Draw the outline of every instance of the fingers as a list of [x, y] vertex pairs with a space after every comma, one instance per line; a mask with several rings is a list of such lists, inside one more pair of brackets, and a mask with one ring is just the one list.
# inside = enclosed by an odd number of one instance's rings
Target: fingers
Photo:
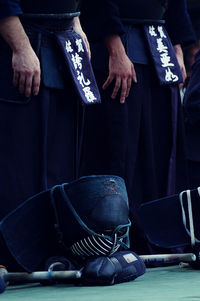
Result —
[[132, 80], [135, 83], [137, 83], [137, 80], [135, 70], [133, 65], [132, 64], [131, 71], [131, 72], [122, 75], [110, 74], [105, 82], [102, 87], [104, 89], [105, 89], [110, 85], [113, 80], [115, 80], [115, 85], [113, 91], [111, 95], [111, 98], [114, 99], [116, 98], [119, 91], [121, 88], [120, 99], [120, 103], [124, 103], [126, 99], [129, 95], [132, 84]]
[[180, 83], [179, 85], [179, 89], [182, 89], [184, 87], [184, 83], [186, 79], [187, 75], [186, 71], [185, 66], [182, 66], [181, 69], [183, 79], [183, 83]]
[[[126, 95], [125, 91], [126, 87], [125, 89], [125, 80], [122, 81], [121, 78], [122, 77], [118, 76], [117, 75], [114, 88], [112, 93], [111, 96], [112, 99], [115, 99], [119, 90], [121, 86], [121, 82], [122, 82], [123, 90], [121, 93], [122, 95], [123, 100], [124, 98], [125, 93]], [[103, 84], [102, 88], [105, 89], [107, 88], [114, 79], [116, 77], [113, 75], [109, 75], [105, 83]], [[121, 98], [120, 99], [121, 101]]]
[[18, 84], [20, 73], [14, 70], [13, 80], [13, 84], [16, 88], [18, 85]]
[[[129, 95], [130, 87], [131, 89], [131, 84], [132, 80], [131, 77], [127, 80], [126, 78], [122, 79], [121, 78], [120, 76], [117, 76], [115, 80], [115, 85], [113, 91], [111, 95], [111, 98], [114, 99], [116, 98], [120, 88], [121, 88], [120, 101], [120, 103], [124, 103], [125, 102], [125, 98]], [[109, 76], [106, 81], [101, 88], [106, 89], [114, 79], [116, 77], [112, 76]]]
[[128, 97], [130, 90], [132, 82], [132, 80], [130, 77], [127, 81], [127, 86], [126, 93], [125, 97]]
[[13, 85], [18, 88], [18, 89], [21, 94], [25, 94], [26, 97], [30, 97], [31, 94], [36, 95], [39, 93], [40, 81], [40, 73], [41, 75], [40, 67], [40, 63], [38, 58], [33, 50], [31, 46], [24, 49], [21, 51], [17, 52], [13, 51], [12, 62], [13, 72]]
[[[121, 78], [119, 77], [117, 77], [115, 82], [115, 86], [113, 90], [112, 95], [111, 94], [112, 99], [115, 99], [119, 90], [121, 86]], [[123, 90], [123, 94], [124, 96], [124, 92]]]
[[26, 90], [20, 93], [23, 93], [24, 92], [26, 97], [29, 97], [31, 94], [33, 79], [33, 75], [31, 72], [27, 74], [26, 81], [24, 84], [24, 90]]
[[105, 89], [108, 87], [113, 80], [114, 79], [114, 75], [109, 75], [107, 79], [103, 85], [102, 88]]
[[89, 59], [91, 59], [91, 51], [88, 43], [88, 48], [87, 48]]
[[19, 91], [22, 95], [24, 93], [25, 87], [26, 77], [24, 72], [22, 72], [20, 73], [19, 84]]
[[25, 94], [26, 97], [30, 97], [30, 96], [32, 92], [34, 96], [38, 95], [39, 91], [40, 83], [40, 70], [37, 70], [33, 72], [32, 71], [22, 72], [14, 71], [13, 80], [13, 84], [16, 88], [18, 86], [19, 91], [21, 94]]
[[129, 80], [124, 80], [123, 78], [122, 83], [121, 92], [120, 99], [120, 103], [124, 103], [125, 102], [125, 98], [129, 95], [128, 85], [127, 83], [131, 80], [127, 79]]
[[132, 83], [132, 81], [135, 83], [137, 83], [137, 79], [136, 74], [134, 67], [134, 65], [132, 65], [131, 68], [131, 74], [125, 79], [123, 79], [122, 84], [122, 88], [120, 98], [120, 103], [124, 103], [126, 98], [129, 96], [130, 91]]
[[131, 67], [132, 73], [132, 78], [134, 83], [137, 83], [137, 78], [135, 70], [133, 63]]
[[35, 72], [35, 76], [33, 78], [33, 94], [34, 96], [38, 95], [40, 86], [40, 71], [36, 71], [38, 72]]
[[91, 59], [91, 56], [90, 45], [87, 38], [84, 38], [84, 42], [86, 47], [86, 49], [88, 53], [89, 58]]
[[187, 75], [186, 70], [184, 65], [181, 70], [183, 78], [184, 83], [185, 82]]

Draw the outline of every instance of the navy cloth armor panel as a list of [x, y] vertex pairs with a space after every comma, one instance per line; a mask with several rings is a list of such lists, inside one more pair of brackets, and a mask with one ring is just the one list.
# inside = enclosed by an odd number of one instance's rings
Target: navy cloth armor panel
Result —
[[16, 15], [20, 15], [23, 13], [29, 13], [36, 14], [40, 13], [49, 14], [73, 13], [76, 11], [77, 4], [75, 0], [70, 0], [66, 1], [62, 0], [56, 2], [51, 0], [49, 1], [38, 1], [12, 0], [0, 0], [0, 19], [3, 18]]
[[140, 209], [140, 215], [142, 222], [143, 228], [146, 234], [149, 241], [158, 246], [169, 248], [184, 247], [193, 246], [200, 242], [200, 231], [199, 227], [200, 211], [200, 187], [190, 190], [182, 191], [181, 193], [162, 198], [143, 204]]
[[146, 271], [145, 265], [143, 261], [137, 254], [133, 252], [128, 250], [129, 251], [122, 251], [116, 252], [112, 255], [108, 257], [101, 257], [93, 258], [85, 262], [82, 274], [82, 280], [83, 284], [90, 285], [112, 285], [117, 283], [121, 283], [131, 281], [143, 275]]
[[184, 107], [186, 123], [186, 131], [188, 152], [187, 156], [189, 160], [200, 162], [200, 146], [199, 137], [200, 115], [200, 84], [199, 80], [200, 76], [200, 51], [198, 51], [195, 57], [195, 61], [192, 67], [192, 72], [184, 97]]
[[199, 186], [200, 180], [200, 141], [199, 137], [200, 123], [200, 80], [199, 82], [200, 74], [200, 51], [198, 51], [195, 57], [195, 61], [192, 67], [192, 71], [190, 79], [188, 83], [184, 97], [184, 108], [185, 118], [186, 132], [187, 154], [188, 163], [189, 183], [189, 189], [193, 189]]

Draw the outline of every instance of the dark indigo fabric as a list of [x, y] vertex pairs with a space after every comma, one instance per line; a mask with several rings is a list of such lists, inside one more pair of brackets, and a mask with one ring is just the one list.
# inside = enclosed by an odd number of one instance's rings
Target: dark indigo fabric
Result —
[[24, 271], [24, 270], [17, 262], [10, 253], [8, 248], [2, 235], [0, 231], [0, 242], [1, 258], [2, 266], [3, 264], [6, 268], [8, 272], [17, 271], [17, 272]]
[[17, 15], [21, 15], [22, 13], [22, 11], [20, 5], [20, 0], [0, 0], [0, 19], [1, 19], [12, 16]]
[[200, 141], [199, 137], [200, 129], [200, 74], [200, 50], [195, 57], [195, 61], [192, 67], [192, 71], [190, 79], [188, 84], [186, 90], [184, 98], [184, 108], [185, 116], [186, 132], [187, 154], [188, 161], [189, 183], [189, 188], [197, 188], [200, 184]]
[[[13, 257], [12, 262], [16, 261], [22, 268], [28, 271], [32, 271], [40, 269], [44, 263], [49, 257], [62, 255], [67, 256], [70, 248], [74, 243], [91, 235], [91, 231], [98, 234], [103, 234], [107, 239], [108, 235], [112, 240], [114, 232], [118, 235], [118, 239], [123, 238], [129, 226], [129, 211], [128, 198], [124, 180], [116, 176], [103, 175], [101, 176], [92, 176], [82, 178], [67, 184], [57, 185], [48, 190], [46, 190], [29, 198], [6, 216], [0, 223], [0, 236], [2, 233], [2, 240], [0, 237], [1, 259], [1, 264], [6, 265], [11, 255]], [[13, 271], [16, 267], [16, 264], [11, 267]], [[117, 229], [121, 230], [123, 229], [122, 233], [118, 233]], [[6, 257], [5, 253], [9, 250]]]
[[117, 4], [119, 8], [120, 14], [123, 18], [145, 19], [156, 19], [154, 20], [162, 19], [163, 13], [163, 9], [161, 3], [161, 1], [155, 0], [133, 0], [135, 1], [129, 0], [126, 0], [122, 1], [115, 1]]
[[[92, 51], [92, 61], [102, 98], [102, 104], [86, 109], [86, 123], [84, 135], [84, 143], [81, 162], [81, 175], [98, 174], [106, 173], [119, 175], [125, 179], [128, 192], [132, 225], [130, 235], [131, 248], [138, 254], [142, 254], [154, 252], [151, 245], [147, 243], [138, 213], [141, 203], [146, 202], [172, 194], [187, 186], [186, 168], [185, 147], [182, 110], [179, 93], [178, 85], [160, 86], [152, 61], [149, 57], [149, 51], [142, 31], [143, 27], [139, 26], [141, 34], [137, 35], [135, 46], [134, 31], [130, 31], [121, 21], [117, 1], [108, 1], [111, 8], [108, 12], [112, 15], [111, 21], [116, 20], [115, 25], [106, 31], [103, 23], [95, 23], [95, 12], [92, 18], [83, 11], [82, 18], [84, 26], [88, 22], [94, 22], [93, 27], [89, 28], [85, 27], [86, 32], [94, 43], [91, 43]], [[134, 64], [137, 76], [137, 84], [132, 83], [129, 96], [124, 104], [119, 104], [119, 95], [114, 101], [110, 96], [114, 85], [105, 90], [101, 88], [108, 75], [108, 52], [99, 37], [99, 41], [92, 35], [100, 24], [102, 24], [102, 33], [104, 37], [112, 32], [120, 34], [127, 53]], [[136, 58], [136, 53], [134, 49], [138, 44], [138, 36], [141, 44], [145, 50], [140, 52], [141, 56]], [[181, 33], [174, 28], [175, 37], [179, 38], [178, 42], [182, 43], [184, 35], [184, 29]], [[183, 18], [186, 22], [184, 1], [178, 1], [182, 9]], [[118, 30], [120, 23], [123, 30]], [[171, 5], [175, 5], [172, 0]], [[178, 20], [182, 25], [182, 20]], [[135, 29], [134, 24], [131, 28]]]
[[123, 25], [126, 30], [126, 34], [123, 35], [122, 38], [123, 41], [126, 46], [128, 55], [132, 62], [137, 63], [144, 64], [148, 64], [149, 60], [151, 59], [148, 51], [144, 42], [144, 32], [142, 27], [140, 26]]
[[192, 66], [192, 72], [184, 97], [184, 104], [185, 112], [189, 122], [193, 124], [199, 121], [200, 119], [200, 80], [199, 82], [200, 74], [200, 52], [199, 50], [195, 56], [195, 61], [193, 65]]
[[[0, 37], [0, 134], [0, 180], [1, 184], [0, 191], [0, 220], [4, 217], [27, 199], [43, 191], [47, 191], [52, 186], [74, 180], [77, 176], [80, 147], [80, 131], [82, 127], [83, 107], [80, 107], [80, 102], [74, 88], [73, 81], [64, 62], [61, 51], [58, 47], [54, 36], [48, 33], [36, 23], [26, 24], [23, 18], [22, 23], [34, 50], [40, 61], [42, 77], [39, 95], [27, 98], [19, 94], [17, 89], [13, 87], [12, 81], [13, 73], [11, 62], [12, 58], [12, 52], [4, 40]], [[50, 244], [55, 233], [48, 224], [48, 216], [49, 208], [45, 205], [46, 199], [41, 197], [39, 201], [38, 221], [34, 221], [35, 227], [34, 238], [29, 249], [41, 247], [42, 258], [55, 255], [57, 249], [57, 245], [52, 249]], [[20, 255], [26, 263], [25, 246], [21, 249], [16, 260], [10, 259], [11, 255], [5, 247], [5, 235], [0, 244], [0, 253], [5, 264], [11, 270], [19, 268]], [[0, 18], [4, 18], [21, 13], [19, 1], [2, 1], [0, 3]], [[26, 216], [22, 217], [21, 231], [25, 231], [29, 221]], [[42, 230], [40, 226], [43, 221], [49, 232], [42, 236]], [[15, 248], [16, 238], [14, 234], [8, 242]], [[37, 267], [41, 262], [41, 256], [36, 258]], [[29, 256], [27, 264], [33, 264]], [[27, 239], [29, 232], [24, 232]], [[14, 221], [11, 228], [15, 230]]]
[[[28, 35], [33, 48], [40, 59], [42, 74], [42, 80], [39, 95], [36, 97], [32, 96], [28, 98], [20, 95], [17, 89], [13, 87], [12, 80], [13, 74], [11, 64], [12, 53], [7, 44], [1, 38], [0, 43], [0, 60], [1, 64], [0, 77], [0, 130], [1, 134], [0, 151], [0, 180], [2, 184], [0, 188], [0, 196], [1, 200], [0, 211], [0, 218], [2, 218], [27, 198], [54, 185], [73, 180], [77, 175], [77, 160], [79, 152], [79, 126], [81, 125], [82, 111], [84, 109], [79, 107], [79, 100], [73, 86], [73, 82], [62, 59], [62, 55], [53, 37], [47, 35], [42, 32], [36, 31], [26, 25], [25, 29]], [[49, 49], [51, 56], [47, 56], [41, 60], [41, 49]], [[57, 76], [55, 82], [53, 76]], [[49, 85], [54, 82], [54, 86]], [[48, 65], [45, 63], [48, 59]], [[46, 69], [42, 67], [46, 65]], [[57, 69], [56, 73], [53, 69]]]
[[82, 282], [87, 285], [113, 285], [113, 284], [126, 282], [134, 280], [144, 274], [146, 271], [145, 265], [143, 261], [136, 253], [129, 251], [119, 251], [121, 252], [116, 252], [109, 257], [101, 256], [87, 261], [83, 269], [82, 278]]
[[[106, 35], [113, 34], [123, 34], [125, 31], [124, 26], [122, 22], [120, 13], [119, 4], [122, 0], [106, 0], [100, 1], [86, 0], [82, 0], [81, 10], [82, 12], [82, 24], [86, 31], [88, 36], [91, 41], [97, 41], [104, 38]], [[196, 38], [187, 9], [186, 0], [170, 0], [169, 3], [167, 12], [165, 14], [164, 18], [166, 21], [166, 27], [173, 44], [186, 44], [194, 42]], [[145, 7], [144, 9], [144, 15], [145, 13]]]
[[72, 13], [76, 11], [76, 1], [74, 0], [66, 0], [68, 1], [62, 0], [57, 1], [51, 0], [47, 0], [49, 1], [43, 0], [44, 1], [36, 0], [28, 0], [30, 1], [25, 0], [21, 0], [21, 7], [24, 13], [47, 13], [51, 14], [60, 13]]
[[[122, 21], [122, 16], [120, 13], [120, 0], [112, 1], [114, 0], [104, 0], [102, 3], [98, 2], [97, 3], [90, 0], [82, 0], [81, 13], [80, 19], [83, 27], [91, 43], [92, 51], [95, 55], [92, 56], [93, 64], [94, 68], [99, 68], [100, 65], [102, 69], [106, 69], [108, 58], [107, 51], [105, 51], [105, 47], [102, 42], [105, 36], [112, 34], [119, 34], [127, 48], [128, 54], [131, 60], [136, 63], [144, 64], [148, 63], [148, 51], [146, 47], [146, 43], [143, 30], [142, 25], [128, 25]], [[166, 22], [166, 28], [171, 39], [173, 45], [178, 44], [187, 44], [195, 42], [195, 34], [187, 11], [186, 0], [177, 0], [175, 1], [170, 1], [167, 12], [163, 17]], [[175, 13], [171, 13], [178, 10], [178, 18]], [[145, 14], [145, 7], [144, 9], [144, 16]]]
[[166, 28], [168, 32], [171, 39], [173, 45], [179, 44], [186, 45], [195, 42], [196, 38], [195, 34], [187, 8], [187, 1], [185, 0], [170, 0], [169, 3], [168, 8], [166, 12], [164, 17], [166, 21]]
[[[54, 255], [60, 255], [59, 245], [54, 227], [54, 216], [50, 201], [50, 191], [46, 191], [34, 196], [22, 203], [17, 209], [13, 211], [0, 222], [0, 231], [3, 238], [4, 239], [2, 247], [2, 251], [9, 250], [2, 258], [2, 264], [6, 263], [11, 255], [12, 257], [12, 261], [16, 261], [21, 268], [30, 271], [41, 269], [43, 263], [50, 257]], [[17, 268], [16, 263], [10, 266], [11, 272]]]
[[[156, 245], [168, 248], [173, 248], [178, 247], [187, 246], [191, 247], [191, 236], [190, 238], [191, 231], [189, 223], [188, 198], [188, 192], [184, 191], [182, 195], [182, 201], [179, 194], [175, 194], [171, 196], [159, 199], [142, 205], [140, 212], [142, 223], [146, 233], [150, 241]], [[189, 192], [191, 198], [192, 214], [193, 212], [194, 233], [195, 237], [198, 241], [200, 238], [199, 222], [200, 214], [200, 204], [199, 199], [200, 197], [197, 189], [194, 189]], [[186, 222], [184, 226], [184, 221], [182, 209], [184, 210]], [[158, 229], [158, 224], [159, 226], [159, 232]], [[182, 208], [181, 203], [183, 206]]]
[[[4, 102], [0, 103], [0, 129], [1, 133], [0, 152], [0, 159], [1, 173], [0, 171], [1, 185], [0, 191], [1, 199], [1, 205], [0, 216], [1, 218], [12, 210], [22, 201], [38, 192], [44, 190], [53, 185], [65, 182], [74, 179], [75, 175], [76, 135], [76, 128], [74, 124], [75, 109], [74, 96], [72, 92], [63, 90], [57, 91], [54, 90], [50, 91], [42, 86], [39, 97], [33, 97], [29, 103], [25, 105], [11, 104]], [[66, 100], [66, 92], [68, 96], [68, 100]]]
[[[146, 65], [135, 64], [138, 83], [132, 86], [129, 97], [123, 105], [119, 103], [119, 97], [115, 100], [111, 99], [110, 96], [112, 90], [111, 86], [108, 90], [100, 90], [102, 97], [102, 104], [87, 108], [86, 113], [86, 121], [83, 150], [82, 154], [81, 175], [98, 174], [106, 173], [119, 175], [125, 179], [129, 197], [131, 219], [133, 223], [132, 231], [136, 233], [131, 232], [130, 237], [131, 245], [137, 253], [145, 252], [151, 252], [147, 249], [141, 248], [141, 240], [134, 239], [137, 234], [136, 227], [140, 224], [137, 213], [141, 203], [145, 202], [173, 193], [181, 183], [176, 183], [176, 177], [175, 172], [177, 165], [184, 165], [184, 155], [182, 147], [183, 144], [182, 127], [180, 115], [180, 100], [178, 96], [178, 88], [174, 86], [171, 90], [168, 86], [159, 86], [158, 80], [153, 69]], [[106, 75], [96, 71], [96, 78], [101, 88]], [[178, 115], [174, 116], [172, 108], [176, 105], [178, 110]], [[173, 135], [177, 132], [177, 137]]]
[[190, 79], [185, 93], [184, 100], [185, 117], [186, 123], [187, 150], [187, 155], [188, 159], [194, 161], [199, 162], [200, 160], [200, 141], [199, 137], [200, 123], [200, 80], [199, 82], [200, 74], [200, 51], [196, 54], [195, 61], [195, 62], [192, 67], [192, 71]]
[[90, 41], [98, 41], [104, 39], [105, 36], [111, 34], [123, 34], [125, 31], [124, 27], [119, 17], [119, 10], [113, 1], [107, 0], [98, 1], [88, 0], [81, 0], [81, 22], [82, 26], [85, 30]]
[[59, 0], [61, 1], [36, 1], [4, 0], [0, 0], [0, 19], [16, 15], [20, 15], [23, 13], [54, 13], [72, 13], [76, 11], [76, 2], [75, 0], [67, 1]]

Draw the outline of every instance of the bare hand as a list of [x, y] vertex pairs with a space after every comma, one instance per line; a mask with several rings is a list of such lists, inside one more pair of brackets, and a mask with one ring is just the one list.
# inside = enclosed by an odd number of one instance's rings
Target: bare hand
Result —
[[39, 93], [40, 81], [40, 77], [41, 73], [40, 68], [40, 64], [38, 59], [36, 55], [31, 46], [20, 51], [14, 52], [13, 53], [12, 62], [13, 72], [14, 70], [13, 82], [14, 86], [19, 88], [19, 92], [22, 94], [24, 93], [26, 97], [29, 97], [33, 92], [33, 95], [37, 95]]
[[112, 93], [111, 98], [115, 99], [118, 93], [120, 88], [121, 88], [120, 101], [120, 103], [124, 103], [126, 98], [129, 94], [132, 83], [132, 81], [136, 83], [137, 81], [136, 75], [133, 63], [130, 60], [126, 54], [122, 55], [120, 55], [116, 57], [114, 56], [110, 56], [109, 59], [109, 75], [107, 79], [103, 85], [103, 89], [106, 89], [114, 79], [115, 81], [115, 86]]
[[179, 87], [182, 88], [186, 79], [187, 76], [184, 62], [183, 54], [181, 46], [178, 44], [174, 46], [174, 48], [176, 55], [177, 60], [183, 77], [183, 83], [180, 84]]
[[120, 88], [121, 88], [120, 100], [120, 103], [124, 103], [126, 98], [129, 94], [132, 83], [132, 81], [136, 83], [137, 81], [136, 74], [133, 63], [130, 60], [127, 55], [123, 44], [122, 43], [120, 36], [115, 34], [113, 35], [107, 36], [105, 40], [105, 44], [108, 50], [109, 54], [109, 75], [102, 88], [105, 89], [115, 80], [115, 85], [111, 96], [114, 100], [115, 99], [118, 93]]

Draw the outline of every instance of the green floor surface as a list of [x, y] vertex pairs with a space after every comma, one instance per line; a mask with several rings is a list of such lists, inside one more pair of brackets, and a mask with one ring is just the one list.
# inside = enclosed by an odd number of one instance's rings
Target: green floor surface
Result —
[[4, 293], [0, 295], [0, 301], [68, 301], [66, 300], [75, 301], [152, 301], [200, 301], [200, 270], [193, 270], [189, 268], [181, 268], [178, 266], [173, 266], [169, 267], [148, 269], [145, 274], [134, 281], [111, 286], [97, 287], [78, 287], [70, 285], [61, 285], [46, 287], [37, 284], [12, 287], [8, 287]]

